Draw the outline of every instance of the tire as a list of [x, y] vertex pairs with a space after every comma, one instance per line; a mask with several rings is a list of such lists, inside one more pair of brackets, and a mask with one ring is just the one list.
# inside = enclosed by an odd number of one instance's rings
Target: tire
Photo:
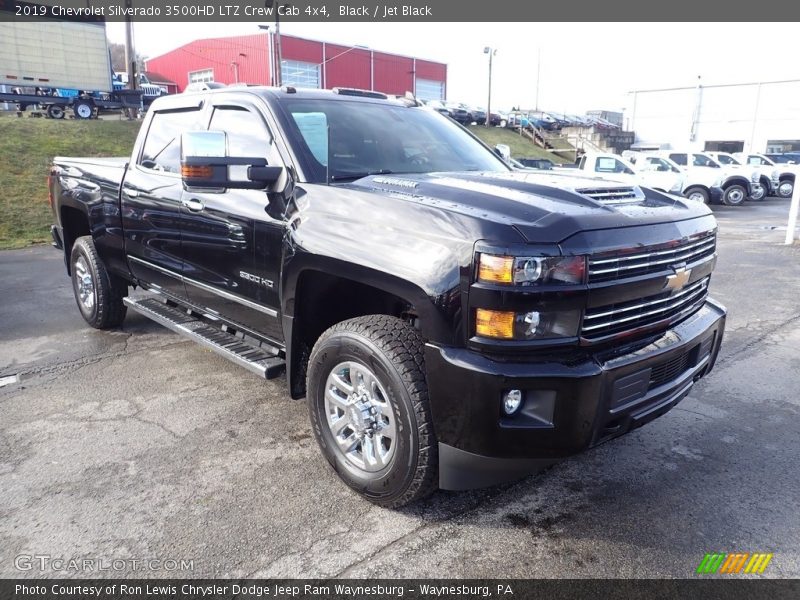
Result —
[[710, 196], [709, 192], [705, 189], [700, 187], [691, 187], [684, 192], [684, 196], [689, 199], [708, 204], [710, 203]]
[[766, 189], [762, 185], [757, 188], [760, 191], [756, 192], [752, 192], [748, 198], [748, 200], [758, 202], [763, 201], [766, 197], [767, 193]]
[[[438, 448], [433, 429], [425, 376], [423, 342], [414, 328], [400, 319], [384, 315], [372, 315], [348, 320], [335, 325], [322, 334], [312, 349], [308, 367], [307, 386], [311, 425], [322, 453], [343, 481], [367, 500], [384, 507], [397, 508], [424, 498], [438, 487]], [[361, 391], [359, 399], [353, 396], [354, 382]]]
[[738, 184], [734, 184], [725, 189], [722, 198], [723, 205], [732, 206], [737, 206], [742, 204], [747, 197], [747, 191], [744, 186]]
[[777, 191], [778, 197], [783, 198], [791, 198], [793, 193], [794, 182], [790, 179], [781, 179]]
[[73, 105], [73, 111], [75, 118], [83, 120], [90, 119], [94, 116], [94, 106], [92, 102], [85, 100], [77, 100]]
[[55, 104], [51, 104], [47, 106], [47, 114], [49, 118], [60, 120], [65, 118], [66, 111], [63, 106]]
[[97, 252], [91, 236], [84, 236], [77, 239], [72, 248], [70, 260], [73, 290], [78, 307], [85, 321], [91, 326], [98, 329], [109, 329], [119, 326], [124, 320], [127, 308], [122, 299], [127, 296], [128, 286], [123, 280], [108, 273]]

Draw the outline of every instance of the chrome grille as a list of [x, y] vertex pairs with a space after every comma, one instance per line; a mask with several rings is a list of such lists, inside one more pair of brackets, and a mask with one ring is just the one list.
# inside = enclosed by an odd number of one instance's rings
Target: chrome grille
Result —
[[690, 264], [713, 256], [716, 248], [716, 234], [712, 232], [701, 237], [696, 237], [672, 247], [665, 245], [653, 246], [643, 249], [638, 249], [626, 254], [616, 252], [612, 254], [607, 253], [593, 256], [589, 258], [588, 277], [589, 283], [608, 281], [652, 273], [665, 270], [671, 265]]
[[701, 307], [707, 297], [710, 275], [689, 285], [676, 293], [667, 292], [637, 300], [588, 309], [584, 317], [581, 336], [589, 340], [595, 340], [643, 327], [664, 322], [673, 323], [691, 314]]
[[587, 188], [574, 190], [578, 193], [587, 196], [604, 204], [610, 204], [614, 205], [636, 203], [643, 201], [645, 198], [643, 193], [638, 188], [632, 187], [605, 187], [601, 188]]

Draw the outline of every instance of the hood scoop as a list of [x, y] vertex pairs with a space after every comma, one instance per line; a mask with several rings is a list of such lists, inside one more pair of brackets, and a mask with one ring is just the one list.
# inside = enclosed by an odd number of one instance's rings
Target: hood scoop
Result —
[[617, 205], [636, 204], [644, 202], [646, 198], [642, 190], [638, 187], [624, 186], [626, 187], [607, 187], [582, 188], [573, 190], [577, 193], [591, 198], [596, 201], [606, 205]]

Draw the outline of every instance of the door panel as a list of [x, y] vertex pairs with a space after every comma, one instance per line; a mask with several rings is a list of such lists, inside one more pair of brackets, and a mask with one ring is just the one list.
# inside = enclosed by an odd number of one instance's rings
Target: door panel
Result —
[[[284, 222], [270, 217], [265, 210], [268, 203], [267, 191], [229, 189], [221, 193], [184, 191], [181, 209], [184, 271], [188, 297], [194, 303], [212, 310], [278, 342], [283, 341], [279, 310], [278, 289], [284, 227]], [[229, 156], [266, 158], [269, 164], [278, 165], [280, 161], [267, 128], [260, 114], [252, 108], [226, 104], [222, 98], [213, 109], [209, 130], [227, 132]], [[232, 179], [245, 179], [246, 167], [229, 167]]]
[[123, 228], [129, 264], [132, 273], [144, 282], [156, 285], [179, 298], [186, 298], [184, 286], [180, 278], [183, 268], [180, 227], [182, 186], [180, 178], [162, 174], [149, 173], [134, 167], [130, 167], [124, 180], [121, 197]]
[[157, 285], [173, 295], [183, 299], [187, 296], [182, 279], [183, 265], [181, 233], [181, 201], [183, 192], [180, 174], [180, 135], [185, 131], [205, 128], [204, 112], [196, 106], [187, 109], [171, 110], [156, 112], [150, 121], [144, 143], [135, 164], [128, 165], [121, 192], [122, 220], [129, 266], [133, 274], [144, 282]]

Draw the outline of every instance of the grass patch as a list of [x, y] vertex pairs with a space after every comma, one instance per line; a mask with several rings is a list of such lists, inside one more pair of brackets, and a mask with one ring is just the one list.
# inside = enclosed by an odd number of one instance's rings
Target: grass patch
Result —
[[46, 182], [49, 166], [54, 156], [86, 156], [97, 157], [128, 156], [131, 151], [141, 123], [115, 120], [93, 120], [89, 121], [38, 119], [5, 115], [0, 118], [0, 179], [3, 191], [0, 195], [0, 249], [19, 248], [50, 240], [49, 227], [53, 222]]
[[505, 144], [510, 147], [512, 158], [541, 158], [548, 159], [557, 164], [561, 164], [571, 161], [552, 152], [543, 149], [535, 144], [528, 138], [521, 136], [510, 129], [495, 127], [487, 128], [483, 126], [469, 126], [470, 131], [492, 148], [497, 144]]

